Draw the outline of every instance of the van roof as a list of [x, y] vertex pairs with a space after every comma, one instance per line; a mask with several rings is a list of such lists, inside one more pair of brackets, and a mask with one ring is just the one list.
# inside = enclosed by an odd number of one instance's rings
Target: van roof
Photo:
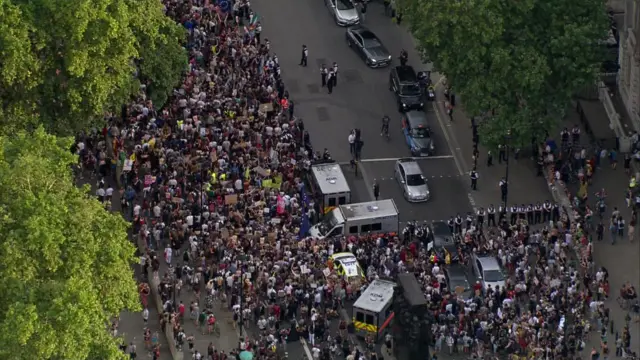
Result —
[[398, 215], [398, 211], [395, 203], [391, 198], [383, 200], [359, 203], [344, 205], [340, 206], [345, 217], [345, 220], [351, 220], [368, 219], [374, 217], [389, 217]]
[[311, 167], [315, 180], [323, 194], [333, 194], [337, 193], [350, 192], [350, 189], [342, 171], [339, 165], [334, 163], [335, 164], [322, 164], [314, 165]]
[[384, 308], [393, 298], [394, 288], [396, 284], [390, 281], [377, 279], [372, 281], [356, 301], [353, 305], [353, 307], [372, 312], [377, 313], [381, 312]]

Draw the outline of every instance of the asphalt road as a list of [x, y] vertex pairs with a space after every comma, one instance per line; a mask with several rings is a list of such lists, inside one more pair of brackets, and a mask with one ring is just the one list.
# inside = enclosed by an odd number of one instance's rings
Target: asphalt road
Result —
[[[397, 110], [393, 94], [388, 91], [389, 68], [371, 69], [345, 43], [345, 29], [336, 25], [322, 0], [308, 1], [276, 0], [268, 2], [256, 2], [251, 4], [259, 16], [264, 29], [263, 38], [268, 38], [283, 68], [282, 77], [296, 105], [296, 115], [303, 118], [316, 150], [328, 149], [336, 161], [346, 165], [351, 159], [347, 138], [351, 129], [360, 128], [364, 144], [358, 180], [348, 174], [350, 166], [344, 166], [356, 201], [368, 201], [373, 198], [372, 187], [374, 180], [380, 182], [381, 198], [393, 198], [399, 209], [401, 221], [418, 220], [439, 220], [471, 210], [468, 194], [469, 187], [467, 175], [463, 175], [453, 156], [435, 107], [428, 102], [424, 108], [434, 135], [436, 158], [419, 160], [434, 198], [426, 203], [412, 204], [405, 200], [399, 187], [392, 178], [394, 159], [411, 156], [401, 131], [401, 115]], [[408, 51], [410, 64], [418, 71], [431, 69], [430, 65], [421, 63], [410, 36], [403, 27], [398, 26], [383, 14], [382, 3], [370, 3], [364, 24], [379, 37], [394, 57], [392, 66], [399, 65], [397, 58], [403, 48]], [[331, 95], [320, 85], [320, 68], [322, 64], [330, 65], [336, 61], [339, 67], [338, 84]], [[390, 140], [380, 137], [381, 119], [385, 114], [391, 117]], [[309, 67], [299, 66], [302, 44], [309, 48]]]

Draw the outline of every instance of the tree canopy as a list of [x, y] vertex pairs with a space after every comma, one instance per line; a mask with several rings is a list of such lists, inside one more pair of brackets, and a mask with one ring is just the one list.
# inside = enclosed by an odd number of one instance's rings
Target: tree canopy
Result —
[[480, 141], [493, 148], [504, 141], [504, 136], [510, 131], [512, 145], [519, 146], [530, 144], [533, 137], [541, 140], [547, 131], [553, 130], [563, 116], [572, 96], [578, 91], [596, 81], [598, 71], [604, 58], [604, 48], [601, 43], [609, 33], [605, 3], [600, 0], [527, 0], [519, 1], [485, 0], [453, 1], [449, 0], [399, 0], [399, 7], [410, 28], [424, 57], [433, 62], [436, 69], [445, 75], [456, 93], [460, 95], [470, 116], [482, 116]]
[[0, 270], [3, 288], [0, 292], [0, 359], [125, 359], [117, 347], [119, 340], [112, 337], [108, 330], [109, 320], [124, 310], [138, 310], [140, 306], [131, 265], [135, 260], [135, 248], [127, 239], [128, 224], [120, 215], [110, 213], [94, 198], [87, 195], [87, 188], [75, 187], [70, 166], [76, 162], [76, 156], [68, 152], [74, 140], [47, 134], [41, 127], [32, 133], [20, 132], [10, 137], [0, 137]]
[[165, 15], [161, 2], [156, 0], [0, 0], [0, 101], [0, 131], [6, 134], [24, 128], [34, 130], [40, 123], [51, 133], [66, 135], [86, 129], [102, 119], [105, 112], [117, 109], [139, 90], [139, 82], [135, 76], [137, 59], [160, 51], [170, 66], [144, 66], [140, 75], [152, 80], [159, 93], [165, 93], [175, 86], [184, 67], [175, 64], [184, 61], [186, 56], [181, 44], [185, 38], [185, 30]]

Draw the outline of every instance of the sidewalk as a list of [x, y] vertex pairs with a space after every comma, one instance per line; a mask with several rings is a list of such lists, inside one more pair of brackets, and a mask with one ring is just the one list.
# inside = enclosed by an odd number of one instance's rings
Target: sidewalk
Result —
[[[594, 255], [596, 266], [608, 269], [611, 288], [611, 296], [605, 303], [609, 308], [615, 331], [621, 331], [628, 312], [622, 309], [617, 302], [618, 291], [624, 282], [629, 281], [640, 290], [640, 239], [631, 244], [626, 238], [612, 246], [609, 232], [605, 230], [605, 240], [594, 245]], [[546, 181], [543, 177], [536, 177], [535, 160], [524, 158], [514, 161], [512, 156], [509, 166], [509, 185], [508, 204], [528, 204], [553, 199]], [[607, 160], [595, 174], [589, 191], [591, 195], [600, 189], [605, 188], [608, 194], [607, 202], [608, 210], [604, 220], [608, 221], [611, 212], [616, 206], [621, 212], [628, 224], [632, 212], [625, 207], [624, 195], [628, 182], [622, 164], [622, 157], [618, 156], [619, 165], [616, 170], [610, 169]], [[501, 197], [498, 181], [505, 176], [506, 165], [497, 163], [497, 154], [493, 154], [493, 167], [486, 167], [487, 150], [481, 147], [477, 170], [479, 174], [478, 191], [471, 191], [471, 196], [475, 202], [474, 207], [486, 207], [490, 204], [499, 205]], [[454, 134], [459, 150], [464, 158], [463, 165], [468, 173], [473, 165], [472, 154], [472, 133], [470, 121], [459, 105], [455, 110], [453, 123], [448, 123], [450, 134]], [[631, 347], [633, 351], [640, 352], [640, 322], [630, 324], [632, 342]], [[575, 124], [580, 124], [579, 116], [573, 108], [565, 121], [570, 128]], [[437, 106], [443, 120], [448, 122], [443, 102], [439, 102]], [[592, 344], [587, 344], [586, 350], [592, 346], [599, 348], [599, 337], [591, 335]], [[583, 128], [581, 142], [589, 143]], [[608, 334], [609, 343], [613, 344], [615, 334]], [[438, 93], [439, 99], [444, 99], [443, 93]], [[607, 230], [609, 224], [605, 224]]]

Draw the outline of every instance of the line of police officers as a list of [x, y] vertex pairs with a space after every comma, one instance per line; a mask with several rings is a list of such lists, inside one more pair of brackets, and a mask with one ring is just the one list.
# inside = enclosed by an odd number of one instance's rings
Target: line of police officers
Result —
[[[515, 205], [510, 207], [500, 206], [496, 209], [494, 205], [490, 205], [487, 209], [481, 208], [478, 209], [475, 216], [476, 224], [479, 228], [483, 227], [486, 219], [487, 226], [495, 226], [507, 221], [507, 215], [509, 215], [509, 223], [514, 226], [519, 219], [524, 220], [531, 225], [547, 223], [550, 221], [557, 222], [560, 218], [560, 208], [558, 204], [552, 203], [548, 200], [543, 203], [538, 202], [536, 205], [531, 204], [527, 206], [523, 204], [519, 206]], [[464, 219], [459, 213], [446, 222], [452, 233], [462, 233], [463, 223], [466, 229], [470, 229], [474, 219], [472, 213], [468, 213]]]

